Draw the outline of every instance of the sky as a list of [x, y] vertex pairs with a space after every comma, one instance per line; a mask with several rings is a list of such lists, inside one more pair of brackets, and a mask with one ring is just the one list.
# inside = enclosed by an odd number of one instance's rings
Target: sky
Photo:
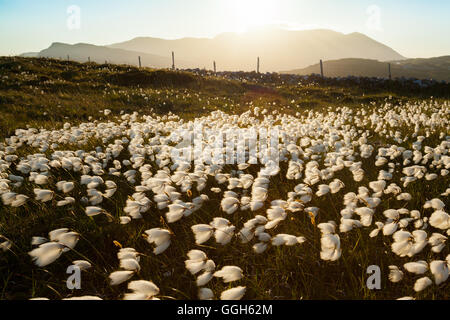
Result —
[[0, 0], [0, 55], [12, 55], [42, 50], [48, 47], [54, 42], [61, 42], [73, 44], [82, 42], [103, 45], [125, 41], [140, 36], [148, 36], [172, 39], [187, 37], [212, 37], [224, 32], [241, 32], [263, 25], [274, 25], [293, 30], [316, 29], [330, 29], [344, 33], [361, 32], [391, 47], [404, 56], [412, 58], [450, 55], [450, 1], [446, 0], [332, 0], [171, 0]]

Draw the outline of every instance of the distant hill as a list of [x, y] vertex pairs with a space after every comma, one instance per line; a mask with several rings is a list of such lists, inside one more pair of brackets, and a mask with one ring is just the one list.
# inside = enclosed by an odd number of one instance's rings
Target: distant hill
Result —
[[18, 56], [22, 57], [29, 58], [34, 58], [39, 57], [39, 52], [26, 52], [28, 53], [24, 53]]
[[65, 59], [69, 56], [70, 60], [80, 62], [87, 62], [89, 57], [92, 62], [103, 63], [106, 61], [109, 63], [118, 64], [138, 65], [138, 57], [141, 56], [141, 60], [142, 66], [148, 67], [165, 68], [171, 67], [172, 63], [171, 58], [145, 53], [119, 49], [110, 48], [106, 47], [80, 43], [80, 44], [71, 45], [60, 43], [53, 43], [49, 48], [42, 51], [37, 55], [40, 57], [58, 58]]
[[[422, 59], [410, 59], [399, 61], [391, 61], [391, 73], [393, 78], [398, 77], [425, 79], [431, 79], [450, 82], [450, 56], [445, 56], [436, 58]], [[372, 77], [377, 77], [388, 78], [388, 66], [387, 62], [381, 62], [376, 60], [360, 59], [349, 59], [332, 60], [323, 62], [324, 68], [324, 75], [328, 77], [363, 76]], [[282, 73], [298, 74], [301, 75], [320, 74], [320, 64], [315, 64], [306, 68], [287, 71]]]
[[330, 60], [345, 58], [354, 58], [373, 59], [383, 61], [405, 59], [401, 55], [392, 49], [360, 33], [344, 34], [329, 30], [315, 30], [293, 31], [270, 28], [240, 34], [234, 33], [224, 33], [212, 39], [202, 38], [186, 38], [175, 40], [169, 40], [147, 37], [142, 37], [108, 46], [110, 48], [141, 52], [162, 56], [169, 56], [171, 51], [175, 51], [176, 58], [191, 62], [190, 68], [212, 68], [213, 61], [216, 61], [218, 70], [239, 71], [251, 71], [256, 69], [256, 57], [261, 57], [261, 72], [274, 72], [302, 68], [317, 62], [321, 59]]

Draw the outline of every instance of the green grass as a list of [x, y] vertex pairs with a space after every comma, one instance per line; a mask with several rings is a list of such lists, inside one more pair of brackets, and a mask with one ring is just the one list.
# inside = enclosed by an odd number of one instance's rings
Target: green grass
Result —
[[[405, 261], [389, 251], [390, 240], [387, 236], [373, 239], [367, 237], [372, 228], [364, 228], [341, 235], [343, 254], [338, 262], [326, 262], [320, 259], [320, 232], [304, 213], [289, 214], [289, 219], [280, 225], [275, 232], [302, 235], [308, 240], [305, 244], [293, 247], [270, 247], [264, 254], [258, 255], [236, 238], [231, 245], [224, 247], [210, 241], [204, 246], [195, 246], [190, 226], [200, 223], [209, 223], [216, 216], [226, 217], [239, 231], [243, 223], [255, 215], [247, 211], [228, 216], [217, 208], [221, 198], [210, 191], [205, 192], [212, 200], [198, 212], [170, 226], [175, 235], [171, 247], [160, 256], [155, 257], [150, 246], [142, 236], [145, 230], [157, 227], [165, 227], [164, 212], [152, 208], [142, 219], [123, 226], [117, 223], [118, 217], [124, 215], [123, 210], [127, 197], [133, 193], [133, 187], [123, 179], [110, 176], [119, 185], [116, 195], [101, 205], [116, 218], [112, 224], [103, 216], [88, 218], [78, 201], [86, 190], [79, 184], [71, 194], [78, 202], [71, 208], [56, 208], [53, 203], [43, 204], [32, 199], [23, 207], [14, 209], [0, 204], [0, 233], [14, 242], [11, 252], [0, 252], [0, 299], [27, 299], [33, 297], [63, 298], [73, 295], [97, 295], [103, 298], [119, 299], [126, 290], [126, 284], [116, 287], [108, 286], [108, 274], [119, 269], [114, 241], [118, 241], [125, 247], [132, 247], [145, 255], [141, 257], [141, 272], [132, 279], [151, 280], [158, 285], [163, 295], [179, 299], [195, 299], [197, 295], [195, 279], [185, 268], [184, 261], [189, 250], [198, 248], [206, 252], [219, 268], [225, 265], [237, 265], [243, 269], [245, 278], [231, 286], [243, 285], [247, 287], [246, 299], [393, 299], [412, 294], [412, 276], [397, 284], [388, 281], [388, 266], [394, 264], [401, 266]], [[126, 66], [84, 64], [44, 59], [0, 58], [0, 139], [13, 135], [15, 129], [29, 127], [53, 129], [62, 127], [65, 122], [78, 123], [92, 120], [113, 119], [122, 112], [146, 114], [153, 110], [162, 116], [171, 112], [185, 119], [192, 119], [218, 109], [231, 113], [246, 112], [250, 107], [258, 106], [291, 114], [335, 106], [359, 107], [367, 103], [381, 104], [387, 102], [397, 104], [417, 101], [434, 96], [437, 102], [449, 99], [450, 91], [441, 88], [417, 89], [403, 88], [394, 83], [388, 88], [381, 87], [349, 86], [328, 81], [314, 81], [300, 85], [285, 85], [276, 80], [269, 83], [244, 83], [217, 77], [202, 77], [192, 73], [142, 69]], [[80, 233], [82, 237], [74, 250], [64, 254], [54, 263], [44, 269], [34, 266], [27, 252], [31, 250], [30, 240], [34, 236], [47, 236], [48, 231], [64, 226]], [[345, 171], [335, 176], [345, 182], [346, 188], [337, 195], [331, 195], [319, 200], [315, 198], [309, 205], [321, 208], [317, 223], [338, 219], [344, 193], [356, 190], [354, 181]], [[411, 193], [415, 200], [407, 205], [409, 209], [416, 209], [421, 203], [445, 191], [450, 181], [447, 176], [440, 184], [417, 181], [404, 190]], [[86, 259], [92, 262], [93, 268], [82, 274], [82, 290], [71, 292], [66, 287], [66, 270], [72, 260]], [[268, 201], [282, 198], [300, 182], [289, 181], [282, 175], [271, 179]], [[366, 268], [371, 265], [380, 265], [382, 272], [382, 290], [371, 291], [366, 288]], [[433, 286], [414, 297], [426, 299], [450, 299], [449, 281], [439, 287]], [[381, 219], [383, 209], [403, 207], [403, 202], [386, 198], [376, 212], [374, 221]], [[360, 186], [376, 179], [373, 157], [363, 160], [363, 167], [368, 174]], [[79, 181], [80, 175], [61, 170], [51, 173], [63, 180]], [[217, 295], [229, 286], [214, 278], [208, 285]], [[27, 181], [18, 192], [28, 193], [35, 186]], [[19, 155], [24, 156], [37, 150], [23, 147]], [[91, 151], [98, 141], [93, 140], [82, 149]], [[414, 257], [414, 261], [430, 258], [427, 252]], [[211, 176], [207, 187], [219, 186]], [[124, 151], [118, 160], [129, 159], [130, 154]], [[252, 167], [245, 171], [256, 176], [257, 168]], [[111, 109], [113, 114], [107, 117], [100, 111]], [[444, 257], [450, 253], [447, 246], [439, 256]], [[267, 205], [258, 213], [264, 215]], [[152, 199], [153, 195], [150, 191], [147, 196]]]
[[[133, 279], [145, 279], [154, 281], [160, 288], [163, 294], [178, 299], [195, 299], [198, 291], [193, 278], [184, 267], [185, 254], [191, 249], [198, 248], [206, 252], [218, 267], [231, 264], [239, 266], [244, 270], [245, 278], [232, 285], [247, 285], [246, 299], [393, 299], [412, 294], [413, 281], [407, 278], [398, 284], [390, 283], [387, 278], [389, 265], [394, 264], [401, 266], [405, 261], [389, 251], [390, 238], [382, 237], [372, 239], [367, 236], [373, 228], [365, 228], [341, 235], [342, 258], [336, 262], [325, 262], [320, 259], [320, 231], [312, 225], [308, 216], [303, 213], [289, 214], [289, 218], [276, 229], [276, 233], [285, 233], [305, 236], [307, 240], [303, 245], [292, 247], [271, 247], [262, 255], [255, 254], [247, 244], [241, 244], [238, 239], [233, 240], [232, 244], [224, 247], [213, 242], [209, 242], [203, 246], [197, 246], [189, 226], [201, 223], [209, 223], [215, 216], [223, 216], [239, 229], [245, 221], [253, 217], [252, 212], [238, 212], [231, 216], [217, 210], [220, 200], [213, 192], [206, 192], [212, 200], [199, 211], [177, 223], [168, 226], [176, 235], [168, 250], [156, 258], [152, 253], [152, 248], [142, 236], [144, 231], [156, 227], [165, 227], [161, 220], [165, 215], [154, 207], [144, 215], [144, 219], [135, 221], [126, 226], [118, 225], [118, 217], [124, 215], [122, 210], [128, 195], [133, 193], [133, 187], [122, 179], [111, 178], [118, 184], [118, 193], [110, 200], [106, 200], [101, 206], [115, 217], [115, 222], [111, 223], [103, 216], [92, 218], [87, 217], [81, 205], [77, 204], [69, 209], [55, 209], [54, 202], [43, 204], [31, 199], [25, 207], [14, 209], [6, 208], [0, 205], [0, 233], [15, 242], [11, 252], [0, 253], [1, 299], [25, 299], [33, 297], [64, 298], [72, 295], [96, 295], [109, 299], [119, 299], [126, 290], [126, 284], [115, 287], [108, 286], [108, 273], [118, 270], [117, 248], [112, 241], [117, 240], [125, 247], [132, 247], [145, 255], [141, 259], [142, 271]], [[33, 265], [27, 252], [31, 250], [30, 240], [34, 236], [46, 236], [48, 232], [64, 226], [80, 233], [82, 237], [74, 250], [65, 254], [54, 263], [42, 269]], [[344, 193], [354, 191], [355, 183], [344, 172], [337, 176], [348, 186], [338, 194], [320, 200], [314, 199], [309, 205], [321, 208], [317, 223], [338, 219]], [[68, 276], [65, 271], [71, 262], [80, 259], [91, 261], [94, 267], [82, 275], [82, 290], [72, 292], [66, 288], [65, 282]], [[449, 182], [448, 178], [442, 185], [430, 187], [417, 182], [406, 188], [419, 204], [444, 191]], [[284, 198], [287, 192], [291, 191], [297, 183], [278, 176], [272, 179], [269, 190], [270, 200]], [[366, 268], [371, 265], [379, 265], [382, 271], [382, 290], [371, 291], [366, 288]], [[424, 293], [414, 296], [426, 299], [449, 299], [448, 282], [440, 287], [433, 286]], [[381, 218], [383, 209], [403, 207], [402, 201], [386, 201], [378, 208], [374, 220]], [[217, 294], [228, 287], [215, 279], [207, 285]], [[53, 173], [62, 179], [79, 180], [80, 176], [61, 171]], [[86, 191], [79, 185], [71, 194], [78, 200]], [[427, 252], [414, 257], [414, 261], [431, 257]], [[447, 247], [439, 256], [443, 258], [450, 253]], [[214, 179], [209, 179], [208, 186], [218, 186]], [[366, 166], [373, 164], [374, 158], [365, 161]], [[409, 210], [417, 208], [414, 202], [408, 205]], [[129, 158], [125, 152], [119, 160]], [[246, 172], [257, 174], [255, 168]], [[27, 190], [31, 187], [24, 184], [23, 191]], [[361, 184], [369, 182], [370, 175]], [[267, 204], [260, 212], [264, 214]], [[168, 272], [172, 274], [168, 277], [164, 276]], [[199, 195], [195, 191], [193, 197]]]
[[[246, 83], [213, 76], [200, 76], [193, 73], [179, 71], [140, 69], [129, 66], [86, 64], [56, 60], [10, 57], [0, 57], [0, 138], [12, 135], [17, 128], [33, 127], [54, 128], [62, 126], [64, 122], [77, 123], [102, 118], [101, 111], [108, 108], [115, 114], [137, 112], [144, 114], [152, 110], [162, 115], [172, 112], [186, 119], [192, 119], [218, 109], [232, 113], [239, 113], [248, 110], [250, 106], [262, 106], [270, 111], [282, 109], [284, 113], [293, 114], [306, 109], [340, 105], [355, 106], [371, 102], [381, 103], [390, 97], [392, 103], [421, 100], [433, 96], [438, 99], [450, 99], [450, 85], [437, 85], [431, 88], [418, 88], [400, 85], [394, 82], [387, 86], [362, 83], [356, 86], [350, 82], [313, 78], [300, 84], [288, 84], [281, 75], [271, 77], [269, 81], [250, 82]], [[258, 78], [255, 72], [248, 77]]]

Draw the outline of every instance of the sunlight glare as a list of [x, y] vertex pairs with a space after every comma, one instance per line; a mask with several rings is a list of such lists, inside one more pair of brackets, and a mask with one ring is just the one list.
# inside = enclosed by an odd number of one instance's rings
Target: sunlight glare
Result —
[[278, 6], [276, 0], [228, 0], [227, 2], [230, 7], [229, 8], [231, 12], [231, 17], [233, 17], [233, 21], [230, 21], [232, 29], [237, 32], [245, 32], [252, 28], [268, 25], [274, 22]]

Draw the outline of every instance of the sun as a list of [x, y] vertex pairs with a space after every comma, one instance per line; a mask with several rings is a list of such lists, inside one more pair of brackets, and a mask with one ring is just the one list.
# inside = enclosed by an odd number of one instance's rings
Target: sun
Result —
[[233, 21], [229, 21], [233, 30], [237, 32], [244, 32], [252, 28], [272, 24], [275, 20], [278, 5], [276, 0], [227, 0]]

